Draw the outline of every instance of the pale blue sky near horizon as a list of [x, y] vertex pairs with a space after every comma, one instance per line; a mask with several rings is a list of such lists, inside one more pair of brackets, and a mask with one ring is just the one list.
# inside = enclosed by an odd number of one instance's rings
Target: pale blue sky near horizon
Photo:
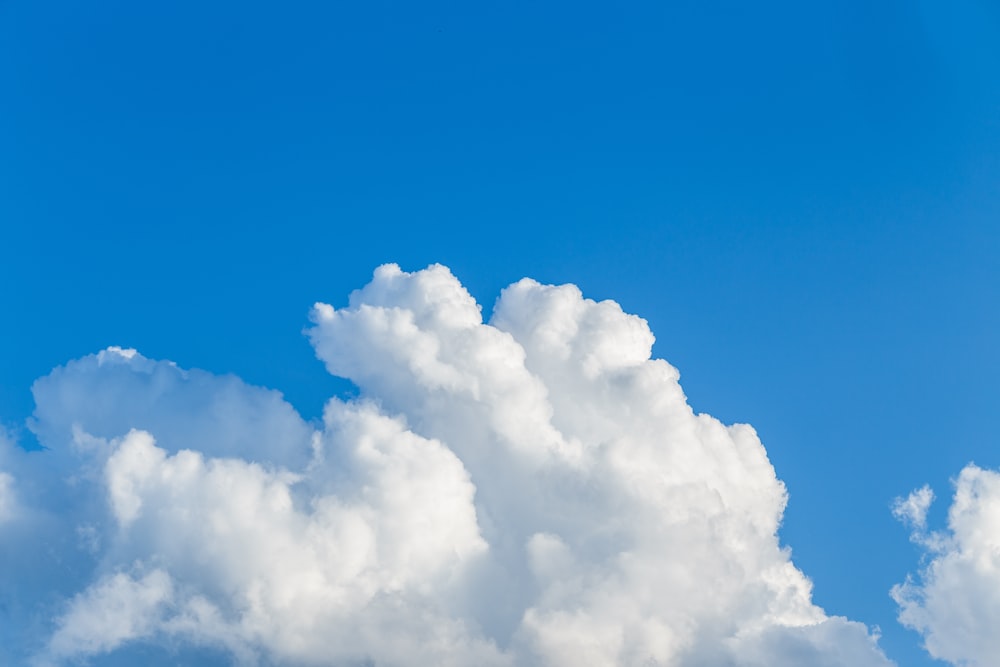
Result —
[[1000, 261], [1000, 8], [987, 2], [670, 2], [611, 7], [595, 3], [193, 3], [162, 4], [0, 1], [0, 290], [4, 351], [0, 356], [0, 420], [30, 441], [31, 382], [58, 365], [113, 344], [280, 390], [306, 418], [317, 418], [326, 399], [346, 386], [327, 375], [302, 334], [313, 301], [341, 304], [385, 261], [413, 271], [436, 261], [450, 267], [488, 312], [502, 287], [522, 277], [579, 285], [586, 297], [613, 300], [647, 320], [657, 339], [654, 353], [675, 365], [694, 409], [756, 427], [791, 498], [780, 535], [828, 612], [881, 627], [883, 649], [903, 667], [931, 665], [916, 634], [899, 627], [888, 589], [919, 568], [919, 553], [889, 510], [892, 499], [928, 482], [939, 496], [930, 521], [942, 527], [952, 479], [967, 462], [1000, 468], [994, 417], [1000, 407]]

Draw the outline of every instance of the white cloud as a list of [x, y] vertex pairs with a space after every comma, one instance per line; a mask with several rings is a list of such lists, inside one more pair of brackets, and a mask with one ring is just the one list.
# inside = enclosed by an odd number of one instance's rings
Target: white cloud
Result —
[[908, 578], [906, 582], [893, 588], [892, 594], [900, 608], [899, 621], [922, 634], [927, 651], [934, 657], [964, 667], [992, 667], [1000, 654], [1000, 568], [1000, 474], [970, 464], [959, 475], [952, 504], [948, 516], [948, 531], [922, 535], [920, 523], [913, 539], [924, 546], [928, 560], [916, 579]]
[[35, 431], [50, 450], [38, 456], [31, 475], [48, 476], [51, 493], [34, 496], [55, 518], [53, 532], [72, 533], [61, 548], [83, 565], [55, 589], [68, 602], [51, 625], [42, 656], [55, 661], [111, 651], [130, 642], [178, 642], [227, 650], [235, 661], [311, 665], [573, 665], [668, 665], [672, 667], [889, 666], [864, 625], [828, 615], [811, 602], [811, 585], [776, 537], [787, 497], [753, 428], [692, 413], [670, 364], [649, 358], [653, 337], [646, 323], [612, 303], [587, 301], [574, 286], [551, 287], [524, 280], [503, 291], [490, 323], [483, 323], [480, 308], [448, 270], [439, 266], [411, 274], [388, 264], [341, 309], [317, 303], [309, 336], [330, 372], [353, 379], [361, 391], [358, 400], [330, 400], [320, 429], [307, 426], [279, 394], [115, 348], [69, 364], [36, 383]]
[[909, 494], [906, 498], [896, 498], [892, 507], [893, 514], [897, 519], [919, 531], [923, 530], [926, 526], [926, 514], [934, 499], [934, 495], [929, 486], [925, 485]]
[[76, 605], [52, 643], [58, 655], [71, 655], [74, 640], [80, 653], [159, 633], [177, 635], [196, 643], [239, 648], [237, 655], [250, 656], [259, 647], [282, 663], [324, 664], [370, 657], [395, 664], [405, 659], [423, 664], [491, 664], [493, 649], [462, 636], [459, 620], [448, 616], [440, 594], [456, 586], [464, 563], [485, 551], [486, 545], [478, 535], [472, 503], [473, 488], [457, 459], [444, 446], [404, 431], [398, 421], [379, 415], [368, 404], [350, 406], [335, 401], [327, 410], [327, 425], [347, 451], [336, 452], [339, 470], [323, 470], [322, 479], [338, 489], [337, 495], [314, 495], [307, 507], [296, 508], [291, 488], [301, 477], [237, 459], [208, 459], [188, 449], [169, 456], [147, 432], [133, 431], [115, 445], [104, 469], [111, 511], [119, 529], [114, 548], [116, 561], [147, 561], [171, 574], [183, 590], [161, 622], [125, 627], [115, 623], [89, 625], [81, 619], [100, 618], [129, 607], [134, 591], [117, 578], [111, 596], [103, 582]]
[[72, 601], [50, 643], [50, 658], [85, 656], [113, 650], [126, 641], [148, 634], [156, 624], [162, 608], [172, 597], [172, 584], [169, 576], [161, 570], [154, 570], [138, 580], [125, 573], [118, 573], [101, 579]]
[[36, 404], [33, 428], [42, 444], [56, 450], [63, 450], [72, 443], [78, 448], [95, 445], [94, 439], [116, 439], [133, 428], [155, 433], [159, 443], [170, 451], [191, 448], [216, 456], [234, 456], [254, 461], [271, 462], [297, 468], [303, 467], [311, 457], [313, 431], [277, 391], [250, 386], [234, 376], [218, 376], [199, 370], [182, 370], [173, 363], [147, 359], [133, 350], [111, 347], [98, 353], [71, 362], [36, 381], [32, 389]]

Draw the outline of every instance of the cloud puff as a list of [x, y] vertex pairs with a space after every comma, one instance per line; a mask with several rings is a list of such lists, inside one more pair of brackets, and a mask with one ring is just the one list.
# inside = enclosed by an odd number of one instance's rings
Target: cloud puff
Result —
[[926, 525], [926, 514], [934, 499], [934, 495], [929, 486], [925, 485], [909, 494], [906, 498], [897, 498], [894, 502], [892, 508], [893, 515], [902, 522], [913, 527], [915, 531], [914, 535], [921, 535]]
[[[889, 666], [864, 625], [828, 615], [811, 602], [811, 585], [776, 537], [787, 496], [751, 426], [726, 426], [689, 408], [673, 366], [650, 358], [653, 337], [645, 321], [611, 303], [586, 300], [575, 286], [546, 286], [527, 279], [504, 289], [487, 324], [477, 303], [445, 267], [409, 273], [387, 264], [341, 308], [316, 304], [308, 336], [330, 372], [351, 379], [359, 389], [358, 399], [330, 399], [321, 425], [307, 425], [278, 393], [113, 348], [67, 365], [35, 383], [35, 431], [47, 451], [31, 455], [22, 475], [35, 481], [36, 528], [0, 581], [22, 604], [6, 616], [27, 629], [12, 655], [54, 665], [84, 657], [99, 662], [137, 645], [160, 646], [167, 656], [180, 645], [225, 652], [239, 664], [355, 665], [657, 665], [680, 667]], [[12, 583], [45, 546], [74, 567], [43, 585], [41, 581]]]
[[[1000, 637], [996, 631], [1000, 624], [1000, 474], [970, 464], [960, 474], [955, 483], [955, 492], [948, 516], [948, 530], [926, 533], [922, 519], [927, 506], [918, 514], [913, 540], [924, 547], [927, 561], [917, 577], [893, 588], [892, 595], [900, 607], [899, 620], [923, 635], [927, 651], [936, 658], [967, 667], [992, 667], [1000, 654]], [[927, 487], [915, 493], [929, 505], [931, 495]], [[903, 506], [913, 505], [908, 500]]]
[[134, 350], [111, 347], [96, 354], [69, 363], [35, 382], [33, 389], [36, 406], [32, 427], [41, 442], [54, 450], [69, 445], [87, 447], [81, 437], [108, 439], [119, 437], [134, 429], [155, 433], [159, 443], [170, 451], [192, 448], [214, 456], [237, 456], [248, 460], [269, 461], [296, 468], [305, 466], [311, 458], [313, 431], [277, 391], [249, 386], [235, 376], [218, 376], [199, 370], [182, 370], [173, 363], [147, 359]]
[[137, 580], [124, 573], [104, 577], [75, 598], [61, 620], [59, 629], [54, 633], [49, 646], [49, 657], [57, 658], [109, 652], [125, 641], [149, 633], [160, 619], [159, 610], [172, 594], [172, 583], [169, 576], [161, 570], [155, 570]]

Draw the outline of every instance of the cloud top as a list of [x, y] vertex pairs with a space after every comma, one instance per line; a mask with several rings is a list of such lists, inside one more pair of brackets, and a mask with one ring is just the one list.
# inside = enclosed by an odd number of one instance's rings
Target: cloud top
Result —
[[[811, 601], [811, 586], [776, 536], [787, 497], [754, 430], [691, 411], [672, 365], [649, 357], [654, 338], [646, 322], [609, 301], [588, 301], [573, 285], [549, 286], [525, 279], [503, 290], [489, 322], [460, 282], [442, 265], [411, 273], [387, 264], [341, 308], [317, 303], [307, 335], [330, 372], [351, 379], [360, 390], [357, 399], [328, 401], [322, 424], [309, 425], [275, 392], [115, 348], [70, 363], [37, 382], [34, 429], [47, 451], [31, 455], [20, 471], [39, 490], [29, 498], [41, 519], [0, 576], [0, 585], [25, 603], [6, 618], [25, 627], [27, 611], [51, 620], [29, 627], [10, 655], [52, 665], [87, 657], [96, 664], [134, 645], [159, 646], [165, 663], [176, 645], [224, 652], [238, 664], [345, 665], [658, 665], [676, 667], [889, 666], [864, 625], [826, 614]], [[53, 535], [75, 570], [52, 583], [13, 581]], [[32, 603], [47, 584], [50, 603]]]

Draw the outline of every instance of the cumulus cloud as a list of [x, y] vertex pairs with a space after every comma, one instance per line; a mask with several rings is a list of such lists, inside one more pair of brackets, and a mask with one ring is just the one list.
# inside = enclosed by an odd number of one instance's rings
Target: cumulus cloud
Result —
[[[321, 424], [308, 425], [278, 393], [113, 347], [57, 369], [34, 385], [37, 407], [32, 427], [45, 447], [21, 467], [36, 489], [27, 498], [39, 517], [0, 577], [6, 592], [22, 603], [3, 613], [23, 631], [10, 656], [54, 665], [82, 658], [99, 663], [132, 646], [192, 646], [225, 653], [237, 664], [346, 665], [660, 665], [674, 667], [890, 666], [865, 625], [826, 614], [811, 601], [811, 585], [776, 536], [787, 497], [754, 430], [691, 411], [671, 365], [649, 357], [654, 338], [645, 321], [611, 303], [586, 300], [577, 288], [522, 280], [503, 291], [487, 323], [479, 305], [444, 266], [408, 273], [387, 264], [341, 308], [317, 303], [308, 336], [328, 370], [357, 384], [358, 398], [329, 400]], [[44, 581], [20, 581], [22, 570], [73, 562], [67, 572]]]
[[[1000, 625], [1000, 473], [970, 465], [964, 468], [955, 482], [955, 493], [948, 515], [947, 530], [927, 533], [922, 520], [932, 495], [926, 487], [917, 492], [918, 521], [912, 538], [925, 549], [925, 565], [918, 575], [893, 588], [892, 594], [900, 608], [899, 619], [905, 625], [919, 632], [923, 637], [927, 651], [934, 657], [962, 667], [992, 667], [1000, 654], [1000, 637], [996, 630]], [[903, 510], [902, 517], [909, 517], [909, 510]], [[904, 500], [904, 508], [915, 504]]]

